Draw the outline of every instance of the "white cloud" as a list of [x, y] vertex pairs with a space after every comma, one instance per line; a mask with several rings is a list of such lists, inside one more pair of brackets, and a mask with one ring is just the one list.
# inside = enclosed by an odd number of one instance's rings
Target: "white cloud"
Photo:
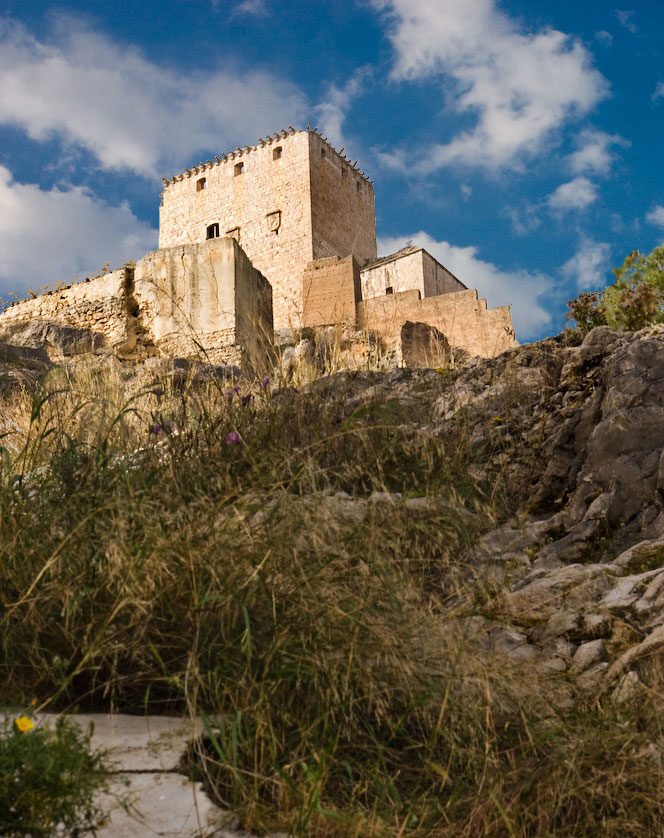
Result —
[[538, 228], [541, 224], [538, 207], [528, 204], [526, 204], [523, 208], [519, 209], [512, 207], [505, 207], [503, 214], [510, 219], [513, 231], [517, 236], [525, 235]]
[[652, 96], [653, 101], [659, 98], [664, 98], [664, 82], [660, 81], [657, 84], [654, 92]]
[[572, 172], [576, 174], [593, 173], [603, 175], [607, 175], [616, 156], [610, 151], [613, 145], [629, 145], [626, 141], [618, 135], [611, 135], [598, 130], [588, 129], [582, 131], [577, 140], [578, 149], [566, 158]]
[[461, 194], [464, 201], [468, 201], [472, 195], [472, 187], [467, 184], [461, 184], [460, 187]]
[[607, 30], [601, 30], [595, 33], [595, 37], [598, 42], [604, 46], [611, 46], [613, 42], [613, 36]]
[[180, 71], [147, 59], [137, 48], [122, 46], [67, 17], [57, 30], [52, 43], [37, 42], [20, 24], [0, 18], [0, 123], [21, 126], [33, 140], [48, 141], [55, 135], [92, 153], [105, 169], [129, 169], [143, 175], [170, 175], [193, 162], [190, 157], [200, 149], [223, 151], [243, 137], [252, 142], [264, 133], [304, 118], [305, 100], [298, 89], [280, 75], [258, 70], [242, 72], [210, 66], [206, 72]]
[[[265, 0], [244, 0], [234, 7], [233, 14], [250, 14], [258, 16], [263, 16], [268, 14]], [[220, 0], [214, 0], [216, 6]]]
[[[520, 31], [516, 22], [499, 9], [494, 0], [372, 0], [374, 7], [383, 10], [390, 24], [389, 36], [395, 50], [395, 64], [391, 75], [397, 80], [414, 80], [444, 76], [447, 106], [461, 114], [475, 118], [474, 127], [457, 135], [445, 144], [437, 143], [420, 155], [422, 172], [456, 163], [492, 168], [521, 164], [523, 157], [539, 153], [548, 139], [569, 119], [586, 113], [607, 95], [608, 83], [592, 65], [591, 56], [580, 42], [557, 30], [544, 29], [532, 34]], [[385, 165], [404, 166], [404, 155], [383, 155]]]
[[561, 270], [564, 277], [569, 280], [575, 280], [578, 291], [599, 290], [607, 285], [606, 274], [609, 268], [609, 261], [611, 252], [609, 243], [597, 242], [591, 239], [583, 239], [577, 253], [564, 264]]
[[480, 296], [486, 298], [489, 306], [511, 305], [512, 317], [518, 339], [522, 340], [537, 336], [551, 321], [551, 315], [538, 301], [539, 297], [550, 290], [553, 281], [545, 275], [524, 270], [505, 271], [493, 264], [479, 259], [476, 246], [460, 247], [452, 245], [445, 241], [437, 241], [423, 231], [404, 237], [380, 237], [378, 241], [378, 254], [389, 254], [404, 246], [407, 240], [411, 240], [413, 244], [424, 248], [446, 267], [468, 287], [477, 289]]
[[660, 205], [655, 205], [649, 212], [646, 216], [646, 221], [651, 225], [660, 227], [664, 228], [664, 206]]
[[636, 34], [638, 30], [636, 26], [631, 19], [634, 14], [634, 10], [619, 10], [614, 10], [614, 15], [620, 24], [623, 27], [632, 34]]
[[68, 284], [77, 273], [84, 274], [94, 272], [108, 260], [113, 268], [129, 259], [138, 259], [157, 247], [157, 231], [135, 217], [126, 203], [115, 207], [95, 198], [85, 189], [78, 187], [62, 190], [55, 188], [47, 191], [34, 184], [13, 183], [10, 171], [0, 165], [0, 295], [6, 299], [9, 291], [24, 293], [30, 285], [34, 288], [63, 281]]
[[557, 212], [561, 212], [569, 210], [580, 210], [584, 209], [594, 202], [597, 198], [597, 191], [594, 184], [584, 177], [578, 177], [570, 181], [561, 185], [548, 197], [547, 202], [550, 208]]

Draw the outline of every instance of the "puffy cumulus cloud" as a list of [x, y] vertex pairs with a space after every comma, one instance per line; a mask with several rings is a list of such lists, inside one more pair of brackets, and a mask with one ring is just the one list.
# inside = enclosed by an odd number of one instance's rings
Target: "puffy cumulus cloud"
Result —
[[607, 175], [615, 158], [612, 147], [616, 145], [626, 146], [630, 144], [618, 135], [611, 135], [605, 132], [591, 129], [586, 129], [580, 133], [577, 139], [577, 149], [566, 158], [571, 170], [576, 174], [593, 173], [601, 175]]
[[106, 260], [114, 267], [129, 259], [138, 259], [157, 247], [158, 232], [135, 217], [126, 203], [115, 207], [95, 198], [83, 188], [41, 190], [36, 184], [15, 183], [8, 169], [0, 165], [0, 295], [6, 299], [9, 292], [14, 291], [20, 295], [32, 287], [71, 281], [75, 274], [95, 272]]
[[544, 274], [530, 272], [526, 270], [506, 271], [477, 257], [478, 250], [475, 246], [463, 247], [455, 246], [445, 241], [437, 241], [423, 231], [406, 237], [380, 237], [378, 241], [378, 254], [389, 254], [403, 247], [407, 241], [424, 248], [468, 287], [477, 289], [480, 296], [486, 298], [489, 306], [511, 305], [511, 311], [517, 339], [521, 340], [536, 337], [551, 323], [551, 315], [538, 299], [550, 290], [554, 280]]
[[[436, 143], [420, 155], [422, 171], [455, 163], [492, 168], [519, 165], [525, 156], [532, 156], [542, 150], [548, 138], [570, 118], [585, 114], [608, 94], [607, 80], [592, 66], [591, 55], [578, 40], [554, 29], [543, 29], [534, 33], [521, 32], [516, 22], [498, 8], [494, 0], [372, 0], [372, 4], [384, 13], [389, 23], [389, 36], [396, 52], [392, 76], [398, 80], [416, 80], [440, 76], [444, 78], [446, 103], [448, 107], [474, 119], [475, 125], [444, 144]], [[385, 165], [404, 166], [404, 156], [392, 154], [383, 156]]]
[[547, 203], [552, 210], [557, 213], [561, 213], [570, 210], [583, 210], [591, 204], [597, 199], [597, 191], [595, 185], [585, 177], [578, 177], [570, 181], [561, 185], [547, 198]]
[[664, 206], [660, 205], [655, 205], [648, 213], [646, 216], [646, 221], [651, 225], [660, 227], [664, 228]]
[[258, 70], [242, 73], [210, 66], [205, 72], [179, 71], [147, 59], [137, 48], [122, 46], [68, 17], [56, 27], [50, 43], [37, 41], [24, 27], [10, 20], [0, 19], [0, 123], [22, 127], [33, 140], [46, 141], [55, 136], [91, 152], [105, 169], [126, 169], [148, 176], [173, 173], [169, 170], [191, 164], [190, 155], [202, 148], [223, 150], [243, 137], [257, 139], [265, 130], [278, 128], [305, 115], [305, 100], [297, 88], [280, 76]]
[[566, 279], [575, 281], [578, 291], [599, 290], [607, 284], [606, 274], [610, 266], [611, 249], [609, 243], [597, 242], [591, 239], [583, 239], [576, 253], [563, 265], [561, 272]]

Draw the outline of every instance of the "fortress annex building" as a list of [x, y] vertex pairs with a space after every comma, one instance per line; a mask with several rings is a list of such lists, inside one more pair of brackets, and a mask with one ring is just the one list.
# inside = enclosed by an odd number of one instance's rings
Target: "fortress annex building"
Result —
[[377, 258], [373, 183], [341, 151], [336, 151], [318, 131], [307, 129], [291, 128], [258, 140], [257, 145], [241, 147], [165, 179], [161, 199], [158, 250], [114, 273], [12, 306], [0, 316], [0, 326], [27, 319], [47, 320], [90, 328], [125, 357], [142, 354], [197, 355], [203, 348], [209, 357], [256, 368], [264, 366], [268, 343], [281, 342], [301, 327], [352, 325], [379, 334], [386, 344], [398, 340], [404, 323], [420, 324], [442, 334], [451, 345], [488, 358], [516, 345], [509, 307], [487, 309], [486, 302], [421, 248], [407, 247], [389, 256]]

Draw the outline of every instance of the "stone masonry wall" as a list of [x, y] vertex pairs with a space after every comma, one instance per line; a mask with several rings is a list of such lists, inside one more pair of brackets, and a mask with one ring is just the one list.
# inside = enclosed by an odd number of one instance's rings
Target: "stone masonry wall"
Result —
[[305, 269], [303, 279], [303, 325], [313, 327], [340, 324], [346, 322], [353, 322], [355, 318], [356, 306], [361, 299], [359, 266], [352, 255], [345, 258], [333, 257], [312, 261]]
[[361, 264], [376, 255], [373, 187], [365, 177], [315, 131], [291, 129], [259, 141], [259, 146], [243, 148], [193, 167], [177, 177], [166, 180], [160, 212], [160, 248], [206, 241], [208, 227], [217, 224], [219, 236], [231, 235], [237, 239], [253, 264], [271, 283], [273, 290], [274, 324], [277, 329], [298, 328], [302, 318], [302, 277], [305, 267], [312, 259], [353, 254]]
[[238, 364], [241, 357], [244, 367], [263, 368], [268, 345], [273, 341], [271, 300], [272, 294], [269, 283], [253, 266], [235, 239], [223, 237], [196, 244], [161, 249], [149, 254], [135, 265], [134, 296], [139, 310], [139, 322], [150, 334], [160, 354], [188, 356], [197, 355], [216, 361], [231, 361]]
[[33, 320], [52, 321], [93, 330], [104, 334], [113, 348], [118, 352], [124, 348], [129, 336], [126, 312], [125, 287], [125, 270], [121, 269], [89, 281], [78, 283], [60, 291], [55, 291], [27, 300], [15, 304], [0, 314], [0, 325]]
[[[308, 132], [283, 132], [275, 139], [271, 137], [261, 146], [238, 149], [217, 162], [190, 170], [166, 183], [160, 214], [160, 248], [206, 241], [208, 225], [219, 224], [219, 236], [235, 236], [253, 264], [272, 283], [274, 294], [274, 317], [280, 328], [286, 328], [292, 321], [298, 326], [301, 313], [301, 278], [304, 265], [312, 259]], [[205, 178], [205, 189], [197, 186]], [[244, 170], [236, 175], [236, 168], [241, 166]]]
[[422, 298], [466, 290], [466, 286], [462, 283], [432, 256], [422, 248], [410, 247], [370, 264], [361, 270], [362, 299], [369, 299], [385, 295], [388, 288], [392, 289], [390, 293], [396, 294], [404, 291], [417, 290]]
[[355, 169], [328, 143], [316, 133], [310, 132], [309, 136], [310, 154], [312, 234], [313, 240], [313, 260], [335, 256], [345, 257], [352, 254], [360, 266], [376, 257], [376, 232], [374, 190], [368, 179]]
[[0, 325], [33, 321], [48, 321], [86, 328], [105, 336], [116, 353], [126, 358], [149, 354], [205, 358], [216, 363], [233, 363], [256, 371], [265, 370], [273, 338], [272, 319], [272, 292], [269, 283], [253, 266], [236, 241], [230, 238], [219, 238], [198, 244], [162, 249], [149, 254], [134, 265], [90, 281], [14, 305], [0, 316]]
[[361, 301], [357, 307], [357, 320], [361, 328], [377, 330], [387, 342], [395, 343], [404, 321], [427, 323], [443, 333], [451, 345], [465, 350], [471, 354], [483, 357], [493, 357], [517, 345], [514, 334], [509, 306], [487, 309], [486, 300], [478, 299], [477, 290], [468, 290], [420, 299], [419, 292], [413, 290]]

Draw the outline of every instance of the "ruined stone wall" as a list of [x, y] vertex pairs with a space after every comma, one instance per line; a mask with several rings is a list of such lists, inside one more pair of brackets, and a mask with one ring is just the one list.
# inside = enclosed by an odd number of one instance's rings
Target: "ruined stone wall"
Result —
[[[301, 284], [303, 267], [314, 257], [311, 233], [311, 204], [309, 170], [309, 132], [283, 132], [277, 139], [269, 138], [261, 145], [232, 152], [223, 160], [191, 170], [166, 183], [160, 214], [160, 249], [183, 244], [205, 242], [209, 225], [219, 224], [219, 236], [231, 235], [237, 239], [253, 264], [273, 285], [275, 323], [281, 328], [299, 324], [301, 313]], [[199, 188], [199, 182], [205, 178], [205, 188]], [[235, 173], [241, 165], [243, 173]]]
[[303, 284], [303, 325], [313, 327], [353, 322], [355, 318], [356, 306], [361, 299], [359, 266], [352, 255], [345, 258], [331, 257], [310, 262], [304, 271]]
[[15, 304], [0, 314], [0, 325], [33, 320], [50, 321], [86, 328], [104, 334], [113, 348], [117, 351], [122, 348], [128, 338], [125, 293], [125, 271], [121, 269], [89, 281], [78, 283], [59, 291], [55, 291], [27, 300]]
[[357, 319], [361, 328], [377, 330], [388, 343], [395, 343], [404, 321], [427, 323], [442, 332], [452, 346], [461, 348], [474, 355], [493, 357], [517, 345], [508, 305], [487, 310], [486, 301], [478, 298], [477, 290], [468, 290], [421, 299], [418, 291], [413, 290], [391, 295], [385, 295], [360, 302], [357, 307]]
[[167, 356], [201, 357], [217, 363], [235, 363], [248, 370], [259, 371], [266, 368], [269, 349], [273, 339], [272, 316], [272, 291], [268, 282], [253, 266], [236, 241], [230, 238], [220, 238], [193, 245], [184, 245], [152, 252], [135, 264], [100, 278], [14, 305], [0, 316], [0, 327], [16, 322], [45, 321], [83, 327], [104, 335], [115, 352], [126, 358], [155, 353]]
[[466, 290], [466, 286], [432, 256], [421, 248], [409, 247], [389, 256], [377, 260], [361, 270], [362, 299], [369, 299], [391, 293], [397, 293], [414, 290], [418, 291], [421, 297], [426, 297]]
[[267, 344], [272, 342], [272, 293], [269, 283], [253, 266], [235, 239], [223, 237], [196, 244], [161, 249], [149, 254], [135, 265], [133, 293], [137, 305], [139, 326], [150, 336], [160, 354], [205, 357], [209, 360], [249, 364], [253, 367], [262, 366]]
[[312, 236], [313, 240], [313, 260], [329, 257], [353, 255], [360, 266], [376, 257], [376, 235], [374, 191], [371, 183], [324, 139], [314, 132], [309, 132], [310, 156]]

